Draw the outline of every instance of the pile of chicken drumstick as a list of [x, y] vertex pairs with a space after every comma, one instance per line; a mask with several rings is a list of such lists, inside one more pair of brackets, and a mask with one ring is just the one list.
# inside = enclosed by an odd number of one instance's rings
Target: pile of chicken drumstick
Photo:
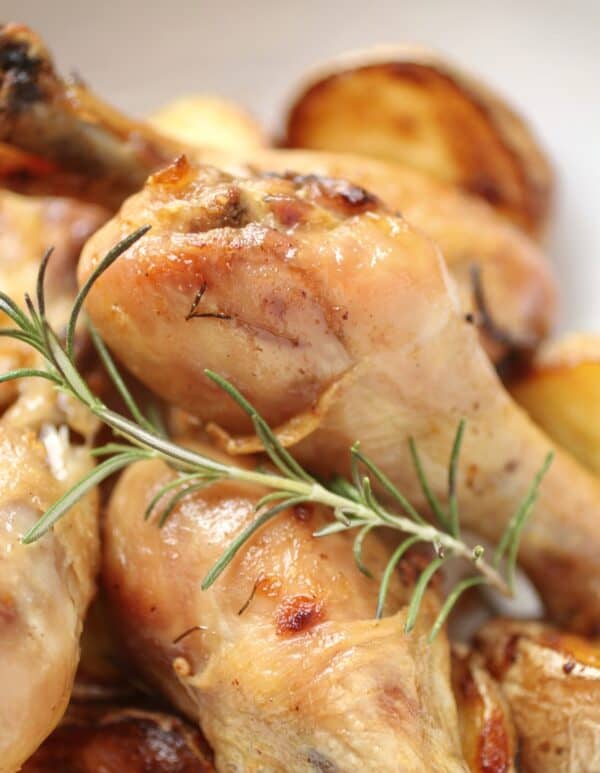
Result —
[[[176, 102], [146, 122], [133, 121], [97, 99], [79, 79], [62, 80], [43, 41], [26, 26], [12, 23], [0, 27], [0, 290], [19, 301], [34, 291], [41, 258], [53, 246], [46, 277], [47, 313], [55, 330], [64, 329], [76, 293], [115, 244], [143, 225], [152, 228], [95, 281], [84, 308], [137, 394], [158, 400], [169, 435], [185, 446], [242, 466], [266, 463], [247, 415], [205, 375], [206, 368], [225, 377], [253, 404], [302, 466], [321, 479], [352, 475], [349, 448], [356, 442], [424, 517], [431, 516], [406, 440], [414, 438], [435, 497], [447, 497], [447, 460], [458, 422], [466, 420], [457, 485], [461, 527], [495, 546], [549, 450], [555, 455], [520, 543], [519, 564], [543, 602], [544, 620], [489, 618], [467, 643], [451, 641], [446, 625], [432, 643], [427, 636], [445, 598], [442, 580], [429, 585], [414, 630], [405, 632], [408, 601], [423, 569], [423, 550], [407, 553], [390, 579], [383, 617], [374, 618], [380, 578], [398, 541], [393, 534], [374, 532], [365, 540], [362, 559], [372, 576], [360, 572], [346, 531], [314, 537], [328, 519], [326, 508], [310, 503], [289, 507], [259, 529], [207, 591], [200, 582], [252, 518], [265, 490], [239, 481], [218, 481], [179, 501], [162, 529], [144, 515], [154, 496], [176, 473], [161, 459], [138, 462], [85, 496], [37, 543], [20, 540], [51, 504], [96, 463], [89, 450], [107, 441], [105, 427], [71, 396], [33, 377], [0, 384], [0, 771], [479, 771], [600, 771], [600, 569], [600, 338], [580, 335], [548, 343], [559, 290], [541, 244], [551, 210], [553, 172], [530, 130], [497, 95], [430, 52], [404, 47], [343, 58], [318, 71], [295, 92], [277, 148], [239, 108], [207, 97]], [[91, 390], [118, 403], [83, 326], [76, 335], [76, 360]], [[38, 354], [25, 343], [1, 337], [0, 374], [37, 365]], [[481, 603], [474, 591], [454, 614]]]

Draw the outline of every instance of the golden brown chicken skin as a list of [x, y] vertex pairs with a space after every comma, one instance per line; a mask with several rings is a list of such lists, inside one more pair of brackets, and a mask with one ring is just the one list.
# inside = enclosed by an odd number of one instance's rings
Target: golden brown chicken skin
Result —
[[[404, 586], [401, 573], [392, 580], [385, 619], [373, 620], [379, 584], [358, 571], [346, 534], [320, 540], [312, 535], [325, 516], [317, 507], [302, 505], [286, 511], [263, 527], [209, 590], [200, 590], [201, 580], [236, 534], [255, 517], [254, 507], [262, 493], [258, 488], [231, 482], [215, 484], [183, 500], [162, 529], [143, 519], [144, 510], [159, 487], [174, 476], [162, 462], [138, 463], [123, 474], [112, 497], [105, 522], [104, 578], [125, 646], [137, 665], [180, 709], [198, 721], [214, 752], [217, 770], [315, 771], [324, 770], [464, 771], [454, 701], [450, 687], [448, 646], [444, 633], [430, 646], [425, 640], [438, 604], [433, 595], [427, 595], [416, 630], [405, 636], [406, 600], [416, 573], [409, 563], [405, 567]], [[374, 536], [365, 542], [364, 562], [378, 577], [389, 553]]]
[[524, 773], [586, 773], [600, 768], [600, 642], [569, 634], [542, 623], [496, 619], [487, 624], [477, 635], [476, 641], [484, 656], [491, 671], [495, 674], [510, 705], [520, 740], [520, 762]]
[[[247, 430], [247, 419], [236, 405], [202, 373], [208, 367], [232, 381], [274, 426], [289, 422], [281, 433], [305, 465], [322, 474], [349, 473], [349, 447], [356, 441], [416, 503], [422, 500], [405, 441], [410, 435], [416, 439], [435, 492], [445, 498], [447, 459], [459, 419], [467, 418], [459, 491], [463, 524], [496, 542], [552, 445], [515, 405], [500, 384], [478, 342], [476, 332], [459, 311], [454, 285], [435, 246], [365, 191], [345, 182], [309, 176], [235, 178], [208, 167], [197, 167], [183, 160], [152, 177], [142, 192], [128, 200], [120, 213], [86, 243], [78, 271], [83, 282], [110, 247], [144, 223], [153, 228], [101, 277], [89, 296], [88, 311], [105, 339], [132, 372], [163, 397], [233, 433]], [[536, 514], [523, 535], [521, 558], [554, 617], [586, 630], [600, 624], [600, 569], [598, 565], [600, 484], [559, 450], [544, 484]], [[259, 443], [233, 443], [229, 450], [257, 450]]]
[[[122, 120], [118, 112], [96, 100], [90, 102], [87, 91], [79, 79], [73, 78], [68, 82], [58, 82], [52, 61], [43, 40], [23, 24], [10, 23], [0, 26], [0, 102], [2, 106], [0, 141], [24, 151], [22, 155], [12, 152], [0, 153], [0, 168], [6, 169], [9, 182], [28, 190], [33, 179], [34, 191], [40, 192], [35, 178], [58, 180], [57, 190], [51, 192], [96, 202], [109, 207], [118, 205], [124, 188], [134, 190], [142, 184], [147, 174], [147, 168], [162, 164], [171, 159], [180, 144], [153, 133], [149, 127]], [[35, 159], [41, 126], [46, 135], [48, 152], [43, 159]], [[77, 119], [82, 120], [82, 133], [65, 143], [65, 132]], [[104, 123], [111, 126], [113, 133], [110, 137], [103, 129]], [[35, 121], [30, 120], [31, 113], [35, 114]]]
[[[42, 40], [23, 25], [9, 24], [0, 30], [0, 141], [11, 144], [0, 149], [0, 178], [7, 186], [31, 192], [65, 193], [116, 209], [127, 196], [140, 189], [147, 175], [185, 151], [189, 157], [243, 175], [256, 170], [312, 174], [344, 178], [377, 193], [389, 206], [438, 242], [457, 281], [464, 313], [474, 313], [490, 356], [497, 362], [514, 350], [528, 352], [547, 334], [555, 315], [556, 288], [550, 267], [534, 244], [485, 204], [404, 164], [388, 164], [356, 155], [260, 149], [227, 153], [208, 148], [188, 147], [156, 132], [145, 124], [131, 120], [99, 101], [81, 82], [62, 81]], [[486, 300], [484, 311], [474, 291], [470, 268], [475, 264], [479, 267]]]

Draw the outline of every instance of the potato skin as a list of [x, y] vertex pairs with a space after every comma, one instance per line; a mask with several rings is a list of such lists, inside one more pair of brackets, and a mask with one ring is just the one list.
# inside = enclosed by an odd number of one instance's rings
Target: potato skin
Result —
[[97, 703], [72, 705], [62, 723], [26, 763], [22, 769], [23, 773], [49, 773], [59, 770], [63, 773], [120, 773], [124, 771], [130, 773], [213, 773], [215, 769], [203, 738], [197, 729], [175, 716], [162, 712]]
[[292, 147], [357, 153], [409, 164], [486, 201], [508, 218], [533, 235], [542, 234], [550, 211], [553, 189], [553, 174], [548, 160], [526, 123], [498, 95], [433, 52], [414, 46], [378, 48], [348, 55], [320, 69], [294, 99], [287, 115], [284, 145]]
[[545, 432], [593, 472], [600, 476], [600, 335], [570, 335], [542, 347], [528, 372], [509, 387], [513, 396]]
[[462, 748], [465, 759], [472, 773], [514, 773], [517, 745], [515, 729], [510, 711], [499, 685], [486, 668], [481, 655], [465, 646], [456, 644], [452, 649], [452, 687], [457, 704]]
[[526, 773], [572, 773], [600, 770], [600, 641], [569, 634], [542, 623], [496, 619], [485, 625], [476, 636], [476, 644], [482, 652], [491, 671], [500, 683], [511, 709], [519, 737], [521, 769]]

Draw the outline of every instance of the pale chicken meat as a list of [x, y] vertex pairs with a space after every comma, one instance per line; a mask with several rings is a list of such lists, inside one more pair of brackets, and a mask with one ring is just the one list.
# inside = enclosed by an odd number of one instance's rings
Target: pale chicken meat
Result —
[[[373, 619], [379, 584], [361, 573], [354, 562], [351, 539], [339, 534], [325, 540], [313, 537], [314, 530], [325, 523], [325, 512], [307, 503], [287, 510], [262, 528], [208, 591], [201, 590], [201, 580], [237, 534], [256, 517], [254, 507], [264, 490], [231, 481], [215, 484], [184, 499], [160, 530], [153, 519], [144, 521], [144, 511], [159, 488], [175, 475], [163, 462], [138, 463], [123, 474], [110, 501], [105, 526], [104, 578], [109, 598], [123, 642], [137, 666], [180, 709], [198, 721], [215, 754], [217, 770], [322, 771], [467, 771], [461, 752], [455, 705], [450, 685], [448, 644], [444, 632], [429, 646], [426, 637], [438, 607], [433, 591], [426, 596], [416, 629], [407, 636], [403, 630], [415, 566], [408, 561], [391, 582], [385, 619]], [[363, 560], [377, 578], [390, 554], [374, 534], [365, 541]]]
[[[529, 354], [549, 329], [555, 306], [555, 282], [538, 248], [484, 205], [403, 166], [332, 154], [252, 150], [245, 157], [183, 146], [99, 103], [80, 81], [61, 82], [43, 43], [23, 25], [0, 27], [0, 143], [0, 180], [26, 192], [70, 194], [115, 210], [132, 193], [117, 216], [89, 241], [80, 264], [80, 282], [85, 281], [109, 248], [141, 225], [152, 229], [101, 278], [89, 297], [88, 312], [123, 364], [152, 390], [206, 428], [233, 455], [261, 450], [245, 415], [203, 373], [207, 367], [228, 378], [257, 406], [304, 465], [323, 476], [349, 473], [349, 445], [360, 439], [364, 450], [422, 510], [426, 509], [409, 457], [407, 439], [415, 438], [436, 495], [446, 497], [448, 454], [459, 419], [468, 419], [459, 486], [461, 523], [496, 543], [552, 444], [506, 395], [491, 365], [512, 352]], [[180, 710], [199, 723], [214, 750], [217, 770], [287, 770], [514, 771], [515, 737], [507, 703], [477, 654], [455, 653], [452, 666], [445, 632], [430, 646], [426, 637], [440, 607], [435, 591], [427, 592], [415, 631], [404, 634], [408, 602], [421, 565], [419, 554], [406, 560], [392, 579], [384, 619], [373, 620], [378, 582], [393, 547], [371, 534], [363, 555], [376, 580], [360, 574], [346, 534], [315, 538], [328, 515], [315, 505], [296, 505], [261, 529], [209, 591], [201, 590], [201, 579], [250, 519], [262, 491], [239, 483], [221, 482], [182, 500], [162, 530], [142, 516], [154, 493], [175, 474], [157, 460], [136, 465], [124, 473], [111, 499], [105, 526], [104, 574], [112, 608], [126, 649], [141, 672]], [[0, 771], [16, 769], [59, 721], [71, 692], [83, 617], [93, 592], [98, 553], [96, 494], [90, 495], [33, 548], [18, 539], [55, 498], [90, 468], [89, 443], [96, 425], [84, 411], [43, 384], [28, 383], [0, 424], [0, 529], [0, 672], [6, 685], [0, 708]], [[558, 449], [533, 521], [525, 531], [521, 559], [555, 619], [584, 631], [600, 629], [600, 484]], [[72, 259], [77, 243], [104, 220], [104, 210], [62, 203], [56, 222], [68, 248], [49, 276], [54, 319], [62, 325], [72, 298]], [[5, 194], [10, 213], [23, 213], [22, 228], [45, 238], [53, 226], [49, 201], [28, 203]], [[6, 289], [12, 296], [30, 288], [40, 254], [13, 262]], [[0, 369], [27, 364], [20, 346], [0, 352]], [[112, 735], [91, 739], [92, 752], [104, 760]], [[62, 424], [70, 424], [86, 441], [75, 448]], [[15, 397], [13, 391], [0, 394], [2, 408]], [[195, 737], [182, 756], [195, 758]], [[411, 222], [438, 242], [446, 259], [432, 243]], [[178, 728], [168, 737], [179, 749]], [[200, 753], [202, 770], [212, 766]]]
[[52, 532], [33, 545], [21, 544], [21, 538], [64, 491], [92, 468], [86, 446], [72, 447], [65, 433], [45, 423], [39, 431], [16, 426], [8, 415], [0, 425], [0, 681], [2, 688], [0, 699], [0, 771], [7, 773], [17, 770], [59, 722], [68, 703], [79, 656], [79, 638], [86, 609], [94, 593], [99, 557], [97, 498], [92, 493], [74, 507]]
[[[500, 217], [487, 205], [437, 181], [418, 174], [412, 169], [359, 156], [301, 151], [262, 151], [251, 158], [251, 167], [285, 173], [289, 170], [346, 179], [374, 193], [410, 224], [421, 230], [438, 244], [457, 287], [463, 313], [472, 315], [480, 331], [482, 341], [490, 358], [500, 364], [511, 356], [526, 357], [551, 330], [556, 315], [557, 288], [551, 265], [534, 242]], [[239, 166], [224, 158], [205, 153], [198, 159], [238, 174]], [[473, 278], [476, 269], [479, 276], [481, 291]]]
[[[132, 372], [163, 397], [232, 433], [244, 432], [249, 426], [243, 412], [203, 374], [206, 367], [231, 380], [281, 434], [301, 461], [320, 474], [349, 473], [349, 448], [355, 441], [414, 502], [423, 504], [406, 443], [410, 435], [416, 440], [435, 493], [445, 498], [447, 459], [459, 419], [467, 419], [458, 494], [463, 525], [497, 542], [552, 444], [511, 400], [480, 346], [476, 332], [459, 311], [454, 285], [435, 246], [365, 191], [347, 183], [310, 176], [234, 178], [211, 168], [197, 167], [182, 160], [151, 178], [143, 191], [128, 200], [119, 214], [86, 243], [78, 269], [83, 282], [110, 247], [135, 229], [148, 223], [152, 229], [101, 277], [89, 296], [88, 311], [105, 339]], [[600, 624], [600, 568], [597, 557], [600, 546], [600, 483], [557, 448], [556, 457], [544, 482], [534, 518], [524, 531], [520, 557], [553, 617], [583, 630]], [[261, 444], [244, 439], [227, 444], [230, 452], [257, 450]]]
[[[358, 156], [312, 152], [253, 149], [227, 153], [208, 148], [201, 149], [164, 137], [145, 124], [128, 119], [93, 96], [80, 81], [61, 81], [43, 41], [23, 25], [7, 24], [0, 32], [0, 141], [11, 145], [0, 149], [0, 178], [5, 185], [21, 190], [67, 194], [114, 208], [141, 187], [147, 175], [185, 151], [189, 157], [247, 176], [255, 170], [304, 173], [346, 178], [378, 194], [394, 210], [400, 210], [409, 222], [422, 229], [439, 243], [452, 274], [457, 280], [463, 311], [474, 316], [489, 354], [498, 362], [514, 350], [527, 353], [546, 335], [553, 322], [556, 303], [556, 287], [550, 266], [534, 243], [499, 216], [489, 206], [403, 164], [389, 164]], [[474, 291], [472, 266], [478, 266], [485, 294]]]

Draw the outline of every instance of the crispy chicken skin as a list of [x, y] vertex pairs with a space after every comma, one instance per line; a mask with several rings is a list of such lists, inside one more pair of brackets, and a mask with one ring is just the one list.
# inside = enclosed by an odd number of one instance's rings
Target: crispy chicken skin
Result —
[[[66, 83], [59, 78], [44, 43], [26, 27], [9, 23], [0, 32], [0, 141], [12, 144], [0, 150], [0, 177], [5, 185], [21, 190], [67, 193], [114, 208], [140, 188], [147, 176], [185, 150], [191, 158], [245, 175], [255, 169], [342, 177], [377, 193], [392, 209], [401, 211], [407, 220], [436, 239], [457, 282], [465, 314], [475, 311], [470, 267], [478, 264], [493, 325], [485, 324], [484, 338], [489, 354], [497, 361], [513, 348], [531, 348], [547, 334], [555, 315], [556, 286], [549, 266], [535, 245], [485, 204], [403, 164], [388, 164], [360, 156], [299, 151], [253, 150], [236, 154], [184, 146], [151, 130], [147, 125], [130, 120], [99, 102], [81, 83]], [[20, 154], [12, 145], [38, 157]]]
[[14, 426], [6, 416], [0, 427], [0, 682], [2, 686], [0, 701], [0, 770], [9, 773], [17, 769], [55, 727], [67, 706], [79, 656], [79, 639], [84, 614], [94, 591], [99, 554], [97, 527], [97, 501], [95, 495], [89, 495], [71, 510], [49, 535], [31, 546], [21, 544], [20, 539], [57, 497], [91, 468], [86, 447], [73, 448], [54, 430], [47, 425], [40, 435], [46, 446], [33, 431]]
[[[35, 155], [39, 146], [39, 127], [43, 125], [47, 141], [45, 158], [37, 163], [26, 156], [20, 158], [14, 153], [1, 154], [10, 181], [27, 189], [33, 176], [51, 180], [61, 177], [56, 173], [61, 167], [66, 174], [56, 193], [82, 198], [110, 207], [118, 206], [124, 189], [135, 190], [142, 185], [148, 170], [171, 159], [180, 145], [158, 134], [155, 138], [151, 127], [122, 118], [116, 111], [94, 99], [90, 102], [86, 88], [78, 79], [57, 83], [52, 61], [43, 41], [24, 25], [9, 23], [0, 27], [0, 102], [2, 109], [0, 140]], [[82, 132], [79, 137], [71, 136], [70, 141], [65, 143], [65, 132], [80, 119]], [[104, 131], [103, 124], [111, 126], [111, 134]], [[33, 112], [35, 120], [29, 120]]]
[[[373, 196], [347, 183], [315, 177], [258, 176], [239, 179], [182, 160], [152, 177], [142, 192], [127, 201], [119, 215], [88, 240], [79, 265], [82, 282], [112, 245], [144, 223], [152, 230], [107, 271], [89, 295], [88, 311], [105, 339], [134, 374], [168, 400], [235, 433], [246, 430], [246, 416], [202, 374], [207, 367], [233, 381], [274, 427], [287, 421], [283, 436], [303, 463], [322, 474], [349, 473], [349, 445], [360, 439], [364, 451], [417, 503], [421, 499], [405, 442], [410, 435], [417, 440], [435, 492], [445, 497], [447, 460], [459, 418], [467, 418], [459, 495], [462, 523], [496, 542], [552, 444], [510, 400], [479, 345], [475, 331], [459, 311], [453, 285], [438, 250], [426, 238], [386, 210]], [[520, 558], [554, 617], [584, 630], [600, 625], [599, 483], [559, 450], [543, 486], [535, 517], [524, 532]], [[241, 442], [241, 450], [257, 450], [258, 444]]]
[[584, 773], [600, 769], [600, 642], [565, 633], [542, 623], [496, 619], [487, 624], [477, 635], [476, 640], [491, 670], [496, 676], [510, 705], [520, 740], [520, 760], [523, 773]]
[[[218, 483], [185, 499], [161, 529], [142, 515], [157, 489], [174, 475], [161, 461], [135, 464], [122, 475], [109, 504], [105, 528], [104, 578], [124, 643], [138, 667], [183, 711], [198, 721], [214, 752], [217, 770], [315, 771], [328, 770], [467, 771], [461, 756], [455, 705], [450, 687], [448, 644], [444, 633], [429, 647], [425, 639], [438, 605], [433, 593], [427, 594], [416, 629], [408, 636], [402, 631], [406, 616], [404, 604], [416, 573], [410, 562], [392, 580], [385, 619], [373, 620], [379, 583], [358, 571], [347, 534], [315, 539], [313, 533], [323, 521], [323, 512], [311, 505], [298, 506], [266, 524], [207, 592], [199, 587], [203, 577], [237, 533], [255, 517], [254, 506], [264, 491], [234, 482]], [[374, 535], [365, 542], [364, 562], [377, 577], [382, 571], [388, 552]]]

